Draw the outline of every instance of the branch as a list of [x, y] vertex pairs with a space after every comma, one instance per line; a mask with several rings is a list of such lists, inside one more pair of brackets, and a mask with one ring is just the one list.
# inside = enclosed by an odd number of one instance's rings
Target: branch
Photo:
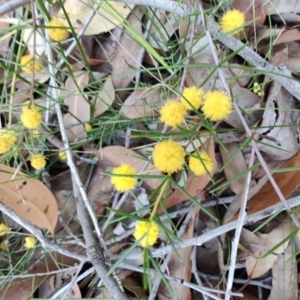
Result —
[[5, 3], [0, 6], [0, 16], [9, 12], [24, 5], [29, 4], [31, 0], [12, 0], [10, 1]]

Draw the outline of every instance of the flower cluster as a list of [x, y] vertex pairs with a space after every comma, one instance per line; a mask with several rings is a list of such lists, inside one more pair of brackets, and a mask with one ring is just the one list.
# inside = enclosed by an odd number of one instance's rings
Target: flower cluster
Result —
[[[135, 168], [132, 167], [128, 164], [123, 164], [113, 169], [111, 177], [111, 181], [117, 191], [121, 192], [125, 192], [130, 190], [134, 188], [137, 182], [137, 178], [133, 177], [131, 177], [131, 175], [136, 175], [137, 172]], [[114, 176], [116, 175], [126, 175], [124, 176]], [[126, 176], [127, 175], [128, 175], [130, 176]]]
[[21, 67], [24, 72], [29, 74], [36, 73], [41, 69], [41, 66], [35, 58], [31, 55], [25, 55], [21, 57], [20, 62]]
[[196, 176], [200, 176], [212, 171], [214, 167], [214, 163], [210, 156], [204, 151], [201, 151], [194, 155], [189, 157], [189, 166], [191, 170]]
[[3, 236], [7, 234], [11, 229], [12, 228], [10, 228], [6, 225], [3, 223], [1, 223], [0, 226], [0, 236]]
[[133, 234], [134, 237], [139, 243], [142, 247], [147, 248], [155, 244], [157, 241], [159, 233], [159, 228], [157, 224], [153, 221], [149, 220], [150, 221], [141, 221], [136, 224], [134, 233]]
[[0, 132], [0, 154], [6, 153], [8, 151], [12, 148], [17, 141], [17, 133], [15, 130], [11, 129], [1, 129]]
[[239, 33], [242, 29], [242, 27], [245, 23], [245, 19], [244, 14], [240, 11], [236, 9], [235, 9], [227, 11], [221, 18], [220, 23], [221, 30], [225, 33], [227, 33], [229, 32], [234, 35], [235, 34]]
[[30, 161], [32, 167], [37, 170], [43, 169], [46, 165], [46, 160], [44, 156], [40, 154], [35, 154], [31, 156]]
[[206, 93], [204, 103], [202, 107], [202, 110], [205, 116], [212, 121], [219, 121], [224, 119], [227, 118], [232, 111], [232, 101], [230, 97], [223, 91], [210, 91]]
[[41, 124], [42, 120], [42, 116], [38, 109], [34, 107], [23, 107], [22, 109], [22, 113], [20, 119], [22, 123], [24, 126], [25, 127], [29, 129], [35, 129]]
[[52, 19], [48, 24], [48, 26], [47, 31], [50, 37], [53, 41], [60, 42], [68, 38], [68, 32], [64, 25], [60, 20], [56, 19]]
[[176, 127], [180, 125], [184, 122], [184, 117], [186, 113], [187, 110], [184, 104], [175, 100], [168, 100], [162, 107], [160, 111], [160, 118], [162, 122], [169, 126]]
[[204, 92], [202, 88], [198, 88], [194, 86], [190, 87], [183, 90], [182, 95], [180, 99], [181, 103], [183, 103], [187, 110], [191, 110], [195, 109], [198, 110], [201, 106], [203, 104], [204, 98]]
[[35, 247], [37, 240], [36, 242], [36, 238], [32, 237], [25, 237], [25, 240], [24, 247], [28, 249], [34, 248], [34, 245]]

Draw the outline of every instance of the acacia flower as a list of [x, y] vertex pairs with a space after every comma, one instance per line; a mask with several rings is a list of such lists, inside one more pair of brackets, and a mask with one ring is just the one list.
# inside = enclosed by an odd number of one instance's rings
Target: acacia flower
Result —
[[203, 103], [204, 99], [203, 100], [204, 94], [204, 92], [202, 88], [197, 88], [196, 86], [192, 86], [184, 89], [181, 97], [180, 100], [185, 106], [187, 110], [191, 110], [195, 109], [198, 110]]
[[185, 116], [187, 110], [183, 104], [182, 103], [175, 100], [168, 100], [162, 107], [160, 110], [160, 118], [162, 122], [169, 126], [176, 127], [182, 124], [184, 120], [184, 114]]
[[56, 19], [52, 19], [48, 24], [49, 28], [47, 28], [47, 31], [51, 39], [58, 42], [65, 40], [68, 36], [69, 35], [67, 30], [64, 25], [60, 20]]
[[192, 156], [189, 157], [189, 166], [191, 170], [195, 175], [200, 176], [212, 171], [214, 167], [214, 163], [210, 156], [204, 151], [200, 151], [202, 152], [198, 152], [198, 155]]
[[39, 170], [45, 167], [46, 165], [46, 160], [44, 156], [40, 154], [35, 154], [31, 156], [30, 161], [31, 165], [34, 169]]
[[137, 178], [132, 177], [128, 176], [113, 176], [116, 175], [134, 175], [137, 173], [136, 169], [131, 166], [128, 164], [123, 164], [113, 169], [111, 177], [111, 181], [115, 188], [118, 192], [125, 192], [130, 190], [133, 189], [137, 182]]
[[5, 152], [9, 151], [12, 146], [12, 145], [9, 139], [5, 137], [1, 136], [0, 137], [0, 154], [7, 153]]
[[10, 245], [8, 240], [3, 240], [0, 244], [0, 249], [1, 251], [5, 251], [8, 250], [8, 249]]
[[66, 160], [67, 158], [66, 152], [64, 151], [60, 151], [59, 150], [58, 155], [61, 160]]
[[171, 174], [182, 169], [185, 161], [185, 156], [186, 154], [184, 150], [181, 145], [176, 142], [172, 140], [167, 140], [159, 143], [155, 146], [152, 154], [155, 167], [161, 172]]
[[222, 31], [225, 33], [229, 32], [234, 35], [235, 34], [236, 34], [243, 29], [241, 28], [245, 23], [245, 19], [244, 14], [240, 11], [236, 9], [235, 9], [227, 11], [221, 18], [220, 23], [220, 24]]
[[12, 228], [10, 228], [3, 223], [1, 223], [0, 226], [0, 236], [3, 236], [7, 234], [11, 229]]
[[16, 143], [17, 141], [17, 132], [15, 130], [11, 129], [3, 128], [0, 132], [0, 136], [6, 138], [12, 145]]
[[223, 91], [209, 91], [205, 96], [205, 101], [203, 107], [202, 105], [202, 110], [205, 116], [211, 120], [214, 121], [219, 121], [226, 118], [232, 111], [232, 102], [230, 97]]
[[35, 108], [23, 107], [21, 117], [20, 116], [21, 121], [25, 127], [31, 129], [35, 129], [41, 124], [42, 120], [42, 116], [40, 112]]
[[36, 238], [32, 237], [25, 237], [25, 242], [24, 247], [28, 249], [34, 248], [34, 247], [36, 244]]
[[25, 55], [21, 57], [20, 64], [22, 69], [25, 73], [32, 74], [33, 72], [36, 73], [41, 69], [41, 66], [37, 61], [32, 55]]
[[86, 132], [88, 132], [92, 131], [93, 128], [91, 124], [85, 124], [85, 128]]
[[142, 247], [147, 248], [155, 244], [157, 241], [159, 233], [159, 228], [157, 224], [155, 222], [151, 221], [140, 221], [135, 225], [135, 230], [133, 234], [135, 240], [139, 241], [139, 243]]

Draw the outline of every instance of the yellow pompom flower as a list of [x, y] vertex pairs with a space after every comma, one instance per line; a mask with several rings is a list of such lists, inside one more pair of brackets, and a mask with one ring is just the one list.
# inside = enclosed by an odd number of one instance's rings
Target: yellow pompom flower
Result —
[[37, 240], [36, 242], [36, 238], [32, 237], [25, 237], [25, 242], [24, 247], [28, 249], [34, 248], [34, 245], [35, 247]]
[[12, 144], [8, 138], [0, 136], [0, 154], [7, 153], [5, 152], [9, 151], [12, 146]]
[[7, 234], [12, 229], [10, 228], [3, 223], [1, 223], [0, 226], [0, 236], [3, 236]]
[[132, 177], [128, 176], [113, 176], [116, 175], [136, 175], [137, 172], [135, 168], [132, 167], [128, 164], [123, 164], [113, 169], [111, 177], [111, 181], [115, 188], [118, 192], [125, 192], [130, 190], [134, 188], [137, 182], [137, 178]]
[[85, 124], [85, 128], [86, 132], [88, 132], [92, 131], [93, 128], [91, 124]]
[[191, 170], [195, 175], [200, 176], [212, 171], [214, 167], [214, 163], [210, 156], [204, 151], [202, 151], [197, 154], [199, 155], [190, 156], [189, 159], [189, 166]]
[[31, 129], [35, 129], [41, 124], [42, 120], [42, 116], [40, 112], [35, 108], [23, 107], [21, 117], [20, 117], [22, 124], [23, 122], [24, 127]]
[[183, 104], [182, 103], [175, 100], [168, 100], [162, 107], [160, 110], [160, 118], [162, 122], [169, 126], [176, 127], [182, 124], [184, 120], [184, 116], [185, 116], [187, 110]]
[[180, 100], [185, 106], [187, 110], [191, 110], [195, 109], [198, 110], [203, 103], [204, 101], [204, 92], [202, 88], [198, 88], [194, 86], [183, 89], [182, 98], [181, 96]]
[[234, 35], [235, 34], [236, 34], [243, 29], [241, 28], [245, 23], [245, 19], [244, 14], [240, 11], [236, 9], [235, 9], [227, 11], [221, 18], [220, 23], [220, 24], [222, 31], [225, 33], [229, 32]]
[[5, 251], [8, 250], [8, 249], [10, 245], [8, 240], [5, 240], [1, 242], [0, 245], [0, 249], [1, 251]]
[[32, 133], [33, 137], [38, 138], [42, 135], [41, 134], [38, 130], [33, 130]]
[[152, 154], [155, 167], [161, 172], [171, 174], [182, 169], [185, 161], [185, 156], [186, 154], [182, 146], [176, 142], [172, 140], [166, 140], [168, 141], [163, 141], [159, 143], [155, 146]]
[[229, 116], [229, 115], [232, 111], [232, 101], [230, 97], [223, 91], [209, 91], [205, 96], [205, 100], [204, 104], [202, 108], [204, 115], [212, 121], [219, 121]]
[[56, 19], [52, 19], [48, 24], [47, 32], [52, 40], [55, 41], [59, 42], [64, 40], [68, 38], [68, 32], [64, 25], [60, 20]]
[[67, 160], [67, 156], [65, 151], [60, 151], [59, 150], [58, 155], [61, 160]]
[[44, 156], [40, 154], [35, 154], [31, 156], [30, 161], [31, 165], [34, 169], [39, 170], [45, 167], [46, 165], [46, 160]]
[[135, 230], [133, 234], [134, 237], [139, 243], [142, 247], [147, 248], [155, 244], [157, 241], [159, 233], [159, 228], [157, 224], [155, 222], [151, 221], [140, 221], [135, 225]]
[[0, 132], [0, 136], [6, 138], [12, 145], [16, 143], [17, 141], [17, 132], [15, 130], [11, 129], [2, 128]]
[[41, 69], [41, 66], [33, 56], [29, 55], [25, 55], [21, 57], [20, 64], [22, 69], [25, 73], [32, 74], [33, 72], [36, 73]]

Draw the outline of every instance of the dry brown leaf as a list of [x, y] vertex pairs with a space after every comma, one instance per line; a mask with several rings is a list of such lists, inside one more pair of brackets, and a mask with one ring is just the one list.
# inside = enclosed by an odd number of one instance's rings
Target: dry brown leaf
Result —
[[[113, 84], [116, 89], [122, 88], [126, 88], [133, 79], [136, 73], [136, 69], [140, 68], [139, 61], [139, 57], [142, 50], [142, 46], [132, 38], [130, 33], [126, 30], [124, 30], [120, 39], [120, 43], [118, 45], [118, 49], [116, 53], [111, 62], [112, 68], [112, 76]], [[128, 21], [135, 30], [137, 34], [143, 35], [142, 28], [142, 21], [143, 13], [139, 7], [136, 7], [133, 12], [128, 19]]]
[[[84, 35], [96, 35], [104, 32], [108, 32], [122, 23], [123, 23], [124, 18], [125, 20], [135, 5], [124, 5], [126, 4], [110, 1], [106, 1], [101, 4], [101, 7], [96, 14], [85, 31]], [[81, 29], [82, 25], [86, 20], [93, 9], [90, 1], [86, 0], [66, 0], [64, 3], [64, 8], [67, 13], [72, 26], [76, 33]], [[68, 29], [70, 27], [62, 9], [60, 9], [57, 16]]]
[[66, 87], [64, 102], [68, 107], [69, 113], [65, 114], [63, 118], [64, 123], [69, 141], [74, 142], [86, 138], [86, 132], [82, 123], [88, 123], [90, 120], [90, 105], [87, 100], [83, 95], [84, 94], [83, 89], [88, 84], [89, 80], [89, 76], [87, 72], [78, 71], [80, 72], [74, 72], [74, 78], [68, 78], [65, 85]]
[[115, 99], [115, 90], [113, 85], [111, 76], [108, 76], [108, 77], [103, 85], [103, 86], [99, 92], [99, 94], [91, 101], [94, 102], [94, 117], [100, 116], [102, 114], [110, 108]]
[[[226, 177], [228, 181], [247, 170], [247, 165], [245, 161], [244, 157], [241, 151], [241, 149], [239, 149], [238, 143], [234, 142], [236, 143], [230, 143], [225, 145], [226, 149], [222, 147], [220, 147], [220, 151], [224, 165], [226, 164], [225, 169], [224, 169]], [[246, 174], [242, 176], [241, 176], [229, 184], [231, 189], [235, 194], [239, 194], [244, 190], [245, 186], [246, 178]], [[227, 165], [227, 163], [230, 159], [230, 161]]]
[[44, 185], [38, 180], [29, 178], [24, 174], [19, 171], [12, 181], [12, 176], [16, 170], [1, 164], [0, 167], [0, 179], [1, 201], [24, 219], [41, 228], [46, 228], [53, 234], [57, 222], [58, 214], [58, 210], [56, 200], [52, 193], [48, 189], [45, 185]]
[[154, 116], [158, 114], [156, 109], [161, 106], [161, 90], [151, 88], [145, 91], [141, 90], [135, 90], [125, 101], [121, 109], [121, 113], [126, 117], [130, 119], [140, 118], [148, 116]]
[[297, 283], [297, 262], [295, 258], [291, 259], [292, 256], [294, 256], [294, 248], [291, 242], [284, 252], [284, 254], [279, 256], [279, 258], [272, 268], [272, 286], [271, 293], [268, 300], [275, 300], [279, 299], [292, 300], [297, 299], [298, 284]]
[[[133, 167], [138, 171], [142, 168], [146, 161], [146, 159], [136, 152], [130, 149], [120, 146], [109, 146], [102, 149], [98, 152], [98, 158], [114, 166], [117, 166], [123, 163], [129, 164]], [[151, 190], [158, 188], [162, 181], [161, 179], [154, 179], [148, 178], [143, 181], [143, 185], [147, 188]], [[143, 171], [150, 175], [158, 175], [159, 173], [153, 164], [149, 163], [145, 171]]]
[[[203, 197], [202, 192], [209, 182], [210, 181], [210, 177], [208, 175], [196, 176], [189, 174], [184, 189], [187, 193], [193, 197], [194, 197], [200, 193], [201, 195], [201, 200], [204, 201]], [[177, 189], [170, 195], [169, 195], [167, 199], [165, 204], [165, 208], [168, 209], [173, 206], [183, 201], [187, 200], [187, 196], [182, 193]], [[204, 145], [206, 145], [205, 147], [208, 153], [214, 162], [215, 162], [215, 157], [214, 144], [213, 140], [211, 140]], [[158, 213], [162, 212], [160, 206], [158, 209]], [[213, 176], [213, 173], [210, 175]]]

